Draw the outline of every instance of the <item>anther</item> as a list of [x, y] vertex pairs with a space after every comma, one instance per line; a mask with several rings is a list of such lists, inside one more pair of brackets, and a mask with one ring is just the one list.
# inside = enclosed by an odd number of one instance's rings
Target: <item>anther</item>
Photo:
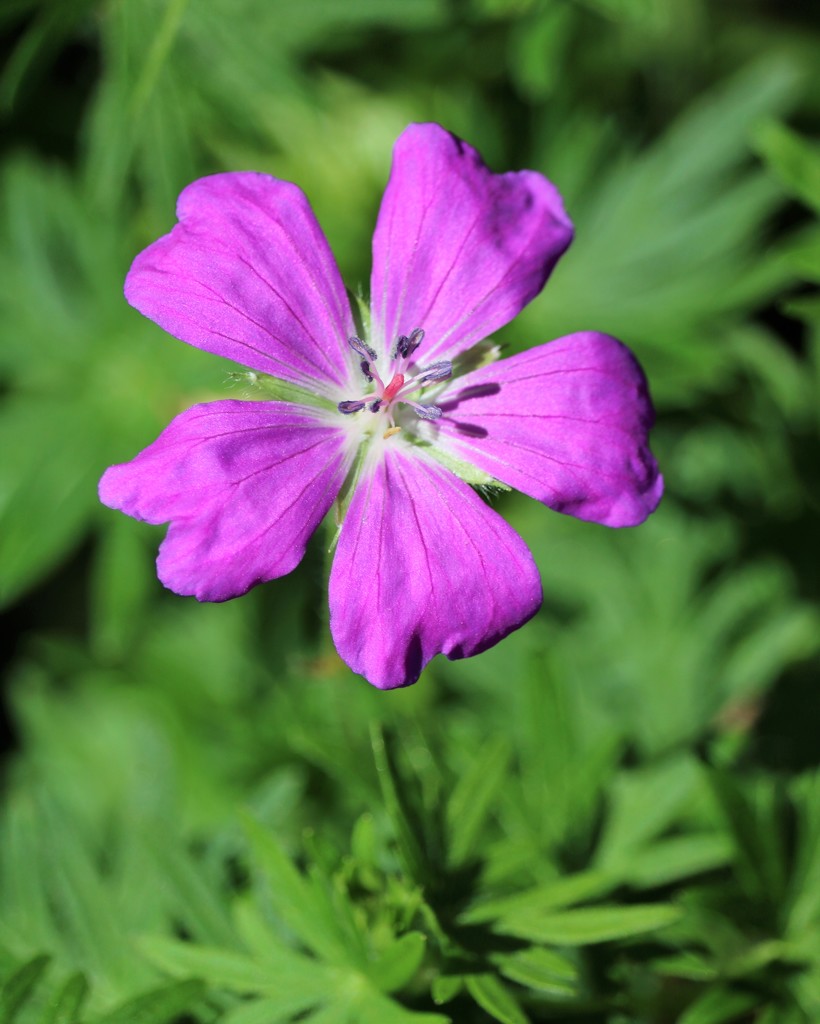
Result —
[[361, 400], [346, 400], [338, 403], [337, 407], [340, 412], [346, 415], [352, 414], [361, 411], [365, 406], [365, 402]]
[[356, 336], [352, 336], [348, 338], [348, 343], [353, 350], [355, 352], [362, 357], [362, 359], [368, 362], [374, 362], [377, 358], [376, 352], [371, 348], [361, 339]]
[[452, 374], [452, 362], [449, 360], [440, 360], [430, 364], [419, 373], [415, 380], [418, 385], [425, 385], [431, 383], [443, 381], [450, 378]]
[[443, 414], [442, 409], [435, 405], [423, 405], [415, 403], [409, 403], [420, 418], [426, 420], [438, 420]]
[[424, 335], [424, 330], [417, 328], [409, 336], [400, 335], [396, 342], [395, 355], [403, 359], [409, 358], [422, 342]]
[[401, 427], [397, 426], [393, 426], [386, 431], [383, 435], [383, 439], [387, 440], [391, 437], [401, 432]]

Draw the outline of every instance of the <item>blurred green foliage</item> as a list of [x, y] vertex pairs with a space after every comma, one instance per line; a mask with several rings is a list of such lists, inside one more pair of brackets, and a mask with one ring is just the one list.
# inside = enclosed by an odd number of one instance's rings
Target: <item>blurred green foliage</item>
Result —
[[[163, 1024], [179, 1019], [210, 1024], [381, 1024], [567, 1021], [615, 1024], [812, 1024], [820, 1019], [820, 754], [818, 743], [820, 335], [820, 109], [816, 88], [820, 27], [809, 6], [674, 0], [5, 0], [0, 13], [6, 56], [0, 77], [4, 141], [0, 153], [0, 604], [16, 641], [4, 650], [9, 740], [0, 817], [0, 1021], [4, 1024]], [[395, 137], [409, 120], [436, 119], [477, 145], [495, 168], [536, 167], [558, 182], [578, 232], [545, 292], [500, 338], [513, 351], [580, 328], [606, 330], [628, 341], [646, 366], [659, 413], [654, 442], [668, 482], [663, 506], [640, 530], [616, 532], [562, 518], [512, 494], [496, 501], [533, 550], [544, 577], [545, 607], [533, 623], [476, 660], [433, 663], [417, 687], [388, 695], [373, 691], [341, 665], [326, 637], [321, 539], [294, 574], [228, 605], [206, 606], [162, 592], [151, 567], [159, 532], [97, 506], [96, 480], [107, 464], [133, 457], [181, 407], [226, 393], [230, 367], [173, 341], [124, 304], [121, 281], [135, 252], [172, 225], [176, 193], [197, 175], [248, 167], [297, 181], [309, 194], [351, 288], [369, 280], [369, 240]]]

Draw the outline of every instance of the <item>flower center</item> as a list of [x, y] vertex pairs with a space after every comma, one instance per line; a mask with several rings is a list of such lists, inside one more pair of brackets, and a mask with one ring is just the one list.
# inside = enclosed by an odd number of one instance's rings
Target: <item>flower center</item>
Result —
[[366, 382], [373, 385], [373, 391], [359, 397], [338, 402], [338, 410], [347, 416], [367, 409], [372, 413], [381, 413], [386, 416], [390, 426], [384, 436], [389, 437], [399, 429], [395, 424], [395, 407], [399, 404], [409, 405], [420, 419], [436, 420], [443, 414], [439, 406], [412, 401], [409, 397], [431, 384], [447, 380], [452, 375], [452, 363], [448, 360], [439, 360], [422, 369], [416, 366], [413, 357], [424, 337], [424, 331], [418, 327], [408, 336], [400, 335], [392, 352], [389, 381], [386, 385], [376, 368], [377, 354], [363, 340], [355, 336], [348, 339], [350, 346], [360, 359], [360, 368]]

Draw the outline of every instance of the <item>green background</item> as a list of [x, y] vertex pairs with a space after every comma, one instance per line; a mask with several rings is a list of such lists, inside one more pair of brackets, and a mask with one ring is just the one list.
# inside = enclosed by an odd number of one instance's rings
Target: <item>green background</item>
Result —
[[[820, 1021], [819, 537], [820, 282], [820, 21], [809, 4], [728, 0], [2, 0], [4, 58], [0, 81], [0, 600], [12, 642], [3, 649], [8, 742], [0, 830], [0, 1024], [210, 1024], [413, 1024], [540, 1021], [800, 1024]], [[477, 146], [493, 169], [538, 168], [559, 185], [578, 234], [544, 292], [500, 337], [512, 352], [582, 328], [616, 333], [643, 361], [659, 414], [652, 442], [668, 483], [661, 509], [637, 530], [612, 531], [562, 517], [519, 495], [495, 503], [531, 546], [543, 576], [545, 607], [529, 625], [483, 656], [453, 664], [436, 658], [414, 688], [381, 694], [344, 668], [327, 638], [323, 536], [292, 575], [228, 604], [208, 607], [164, 591], [153, 572], [160, 531], [98, 506], [95, 483], [106, 465], [134, 457], [181, 408], [232, 393], [226, 364], [171, 339], [124, 303], [121, 282], [134, 254], [173, 225], [175, 195], [193, 178], [220, 170], [256, 169], [298, 182], [309, 195], [350, 287], [368, 284], [371, 234], [395, 138], [410, 120], [436, 120]]]

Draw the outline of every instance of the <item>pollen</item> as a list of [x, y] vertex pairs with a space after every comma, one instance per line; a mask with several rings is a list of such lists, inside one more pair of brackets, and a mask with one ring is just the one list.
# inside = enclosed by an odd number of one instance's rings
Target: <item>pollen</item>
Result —
[[401, 427], [398, 426], [394, 426], [385, 431], [382, 439], [386, 440], [395, 435], [401, 432]]

